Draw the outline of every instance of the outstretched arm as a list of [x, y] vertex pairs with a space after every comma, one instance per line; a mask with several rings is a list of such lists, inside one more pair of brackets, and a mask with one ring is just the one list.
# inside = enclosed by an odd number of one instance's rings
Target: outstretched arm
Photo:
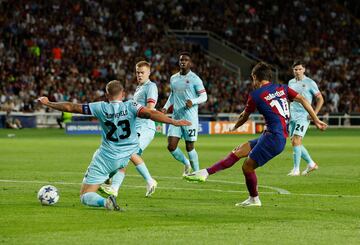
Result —
[[192, 124], [188, 121], [184, 120], [175, 120], [158, 111], [153, 110], [149, 110], [149, 109], [144, 107], [139, 111], [138, 116], [141, 118], [150, 119], [154, 121], [166, 123], [171, 124], [175, 126], [189, 126]]
[[317, 128], [321, 130], [325, 130], [327, 128], [327, 124], [321, 121], [317, 116], [311, 105], [309, 103], [302, 95], [298, 94], [293, 100], [298, 102], [302, 104], [302, 105], [306, 110], [309, 114], [313, 120], [313, 121]]
[[83, 114], [82, 104], [77, 104], [69, 102], [50, 102], [47, 97], [39, 97], [38, 100], [40, 103], [44, 105], [53, 109], [65, 112], [78, 113]]
[[234, 126], [231, 130], [232, 131], [234, 131], [241, 126], [248, 120], [250, 113], [245, 111], [245, 109], [239, 116], [238, 120]]
[[321, 94], [320, 92], [315, 98], [316, 98], [316, 103], [315, 108], [314, 110], [316, 114], [318, 114], [322, 107], [324, 103], [324, 100], [322, 95]]

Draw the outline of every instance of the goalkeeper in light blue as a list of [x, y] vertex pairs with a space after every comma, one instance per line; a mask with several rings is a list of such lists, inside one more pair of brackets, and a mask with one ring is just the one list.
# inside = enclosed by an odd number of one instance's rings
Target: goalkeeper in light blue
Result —
[[[157, 186], [157, 181], [153, 179], [141, 155], [154, 138], [156, 130], [154, 121], [140, 118], [137, 118], [136, 123], [136, 131], [139, 138], [139, 151], [131, 156], [131, 159], [140, 175], [147, 181], [145, 197], [150, 197], [154, 193]], [[138, 85], [133, 98], [137, 103], [151, 110], [155, 110], [155, 106], [158, 99], [158, 90], [156, 84], [149, 79], [151, 72], [150, 62], [140, 61], [135, 66], [136, 77]], [[120, 187], [125, 177], [126, 168], [122, 168], [117, 172], [113, 173], [108, 177], [112, 177], [111, 185], [108, 181], [99, 187], [101, 191], [109, 195], [113, 195], [117, 196]]]
[[[302, 141], [305, 135], [310, 123], [309, 119], [309, 115], [302, 105], [297, 102], [292, 102], [290, 105], [290, 114], [289, 131], [291, 139], [293, 150], [293, 169], [289, 172], [288, 176], [300, 176], [300, 162], [302, 157], [307, 163], [307, 167], [301, 174], [302, 175], [306, 175], [315, 170], [318, 169], [318, 164], [314, 162], [309, 153], [302, 143]], [[294, 78], [290, 80], [288, 84], [290, 88], [291, 88], [300, 94], [307, 99], [307, 101], [311, 104], [314, 97], [316, 101], [314, 110], [316, 114], [319, 112], [324, 102], [323, 98], [320, 92], [316, 83], [311, 79], [304, 75], [305, 73], [305, 64], [301, 61], [295, 61], [292, 66], [294, 75]]]
[[106, 209], [119, 211], [120, 209], [116, 201], [116, 197], [112, 194], [108, 198], [104, 198], [96, 193], [100, 186], [108, 177], [110, 173], [126, 167], [131, 156], [139, 151], [139, 143], [135, 123], [137, 117], [149, 119], [160, 122], [167, 123], [179, 126], [188, 126], [192, 124], [188, 121], [184, 120], [175, 120], [168, 117], [162, 113], [154, 110], [150, 110], [131, 100], [123, 102], [124, 91], [123, 87], [119, 81], [114, 80], [109, 82], [106, 86], [106, 96], [109, 102], [104, 101], [86, 104], [77, 104], [69, 102], [50, 102], [47, 97], [40, 97], [38, 100], [44, 105], [57, 110], [67, 112], [91, 115], [98, 119], [102, 130], [102, 139], [100, 147], [95, 152], [84, 177], [80, 192], [80, 199], [83, 204], [94, 207], [105, 207]]
[[[192, 62], [190, 53], [186, 52], [182, 52], [179, 56], [179, 61], [180, 71], [170, 77], [170, 84], [171, 92], [167, 101], [162, 110], [165, 114], [172, 106], [173, 110], [172, 116], [174, 119], [181, 118], [185, 118], [191, 122], [191, 126], [178, 127], [178, 128], [169, 125], [168, 134], [168, 145], [167, 147], [173, 157], [184, 165], [184, 171], [183, 175], [189, 174], [192, 170], [196, 171], [199, 170], [199, 162], [198, 155], [195, 149], [194, 144], [197, 139], [199, 122], [198, 121], [198, 105], [207, 101], [207, 95], [202, 80], [195, 73], [191, 71]], [[185, 141], [186, 149], [189, 159], [184, 154], [178, 146], [179, 141], [182, 137]]]

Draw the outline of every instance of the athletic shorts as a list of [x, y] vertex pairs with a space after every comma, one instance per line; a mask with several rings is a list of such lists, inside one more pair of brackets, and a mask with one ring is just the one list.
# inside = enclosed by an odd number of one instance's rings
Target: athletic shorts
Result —
[[198, 123], [193, 121], [191, 126], [185, 126], [177, 127], [173, 125], [170, 124], [169, 127], [168, 131], [167, 136], [177, 137], [178, 138], [182, 138], [186, 141], [190, 141], [194, 142], [197, 141], [198, 131]]
[[297, 120], [290, 120], [289, 125], [289, 133], [290, 137], [294, 137], [292, 136], [297, 135], [303, 137], [304, 137], [309, 126], [310, 122], [309, 120], [305, 119], [301, 119]]
[[286, 143], [286, 138], [281, 135], [277, 134], [274, 134], [268, 131], [265, 131], [259, 138], [249, 141], [251, 149], [250, 154], [249, 152], [249, 157], [255, 161], [259, 167], [262, 166], [270, 160], [279, 154], [284, 150]]
[[139, 137], [139, 144], [140, 152], [143, 152], [151, 142], [154, 138], [155, 134], [155, 130], [151, 129], [146, 126], [142, 127], [136, 128], [137, 133]]
[[109, 174], [114, 171], [120, 168], [123, 168], [127, 166], [130, 158], [130, 156], [125, 158], [116, 159], [110, 159], [105, 156], [98, 149], [94, 154], [91, 162], [87, 170], [83, 179], [83, 183], [86, 184], [101, 184], [105, 182], [109, 177]]

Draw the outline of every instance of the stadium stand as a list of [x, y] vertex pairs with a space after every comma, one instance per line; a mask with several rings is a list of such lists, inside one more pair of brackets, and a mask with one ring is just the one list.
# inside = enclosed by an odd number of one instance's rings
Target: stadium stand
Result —
[[317, 81], [326, 101], [323, 112], [350, 113], [360, 113], [359, 74], [360, 55], [359, 38], [359, 21], [346, 9], [335, 1], [320, 2], [311, 0], [299, 1], [199, 1], [189, 0], [186, 5], [179, 1], [86, 1], [77, 2], [61, 1], [1, 1], [0, 10], [4, 14], [0, 16], [0, 96], [1, 110], [30, 112], [38, 110], [35, 100], [39, 95], [48, 95], [54, 101], [67, 101], [80, 102], [93, 101], [102, 97], [104, 84], [109, 80], [117, 78], [126, 82], [128, 98], [132, 97], [135, 86], [134, 64], [142, 57], [151, 62], [153, 71], [151, 79], [157, 83], [159, 90], [159, 108], [164, 104], [169, 92], [168, 82], [171, 74], [177, 71], [177, 55], [180, 50], [192, 50], [195, 65], [194, 70], [203, 78], [210, 100], [200, 109], [200, 113], [240, 112], [245, 104], [250, 85], [248, 78], [241, 77], [206, 59], [203, 51], [196, 45], [183, 43], [165, 35], [165, 28], [212, 31], [258, 57], [281, 68], [281, 81], [286, 82], [291, 75], [289, 68], [294, 58], [303, 57], [308, 64], [310, 77]]

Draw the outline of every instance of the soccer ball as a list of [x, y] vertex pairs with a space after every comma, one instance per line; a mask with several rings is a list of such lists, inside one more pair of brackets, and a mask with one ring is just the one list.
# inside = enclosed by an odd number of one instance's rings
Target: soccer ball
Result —
[[59, 194], [57, 188], [51, 185], [48, 185], [41, 187], [37, 195], [38, 200], [39, 200], [42, 205], [53, 205], [58, 202], [59, 198]]

